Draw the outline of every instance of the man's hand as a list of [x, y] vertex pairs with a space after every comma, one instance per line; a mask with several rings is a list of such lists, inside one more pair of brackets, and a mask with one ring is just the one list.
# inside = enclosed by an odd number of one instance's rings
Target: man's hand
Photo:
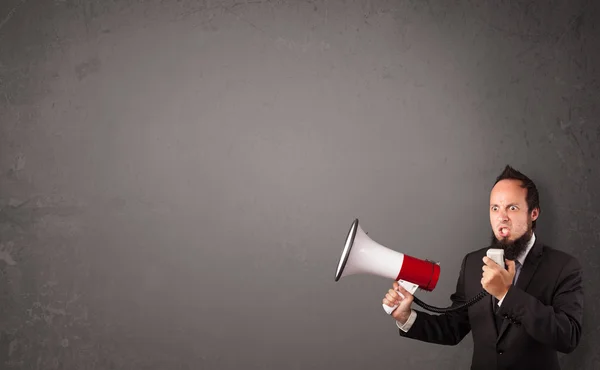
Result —
[[510, 260], [505, 259], [508, 270], [505, 269], [486, 256], [487, 257], [483, 257], [484, 266], [482, 268], [483, 272], [481, 282], [483, 288], [491, 295], [495, 297], [499, 300], [503, 298], [512, 284], [515, 273], [515, 262]]
[[391, 307], [398, 305], [398, 306], [390, 315], [402, 324], [403, 324], [407, 321], [411, 313], [411, 305], [413, 301], [413, 295], [406, 291], [403, 287], [399, 285], [397, 281], [393, 281], [393, 289], [390, 289], [383, 300], [383, 303]]

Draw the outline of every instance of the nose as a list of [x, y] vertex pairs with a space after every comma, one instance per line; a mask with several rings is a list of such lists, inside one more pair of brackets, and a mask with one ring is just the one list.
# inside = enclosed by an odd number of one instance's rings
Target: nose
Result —
[[498, 217], [499, 221], [507, 221], [508, 219], [506, 211], [501, 210], [501, 211], [498, 212]]

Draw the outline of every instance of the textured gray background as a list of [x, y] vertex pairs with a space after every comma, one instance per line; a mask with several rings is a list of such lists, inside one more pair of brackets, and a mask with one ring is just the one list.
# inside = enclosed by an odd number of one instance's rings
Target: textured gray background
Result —
[[351, 219], [358, 216], [371, 237], [397, 251], [442, 262], [442, 276], [436, 291], [419, 296], [430, 304], [448, 306], [463, 254], [489, 242], [488, 198], [493, 179], [508, 162], [533, 177], [540, 187], [543, 207], [538, 234], [543, 241], [578, 256], [586, 272], [585, 332], [579, 349], [561, 359], [567, 369], [599, 369], [599, 285], [600, 201], [599, 116], [600, 36], [598, 1], [559, 1], [535, 5], [528, 2], [322, 1], [180, 1], [2, 0], [0, 16], [0, 368], [15, 369], [461, 369], [469, 367], [472, 343], [469, 337], [457, 347], [443, 347], [400, 339], [393, 323], [381, 309], [381, 299], [392, 283], [376, 276], [349, 277], [334, 284], [333, 275]]

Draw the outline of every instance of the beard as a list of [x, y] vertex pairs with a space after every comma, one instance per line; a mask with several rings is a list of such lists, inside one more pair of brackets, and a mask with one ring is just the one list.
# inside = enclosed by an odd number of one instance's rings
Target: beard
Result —
[[515, 260], [524, 253], [527, 248], [527, 245], [532, 237], [533, 231], [530, 226], [527, 231], [520, 237], [513, 241], [509, 241], [508, 239], [504, 238], [501, 240], [497, 239], [493, 231], [491, 237], [491, 248], [496, 248], [504, 250], [505, 258], [509, 260]]

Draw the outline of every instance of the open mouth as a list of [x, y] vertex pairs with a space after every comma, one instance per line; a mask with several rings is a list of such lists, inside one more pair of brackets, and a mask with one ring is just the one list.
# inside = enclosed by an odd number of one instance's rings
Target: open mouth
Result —
[[505, 237], [509, 236], [510, 232], [509, 228], [504, 226], [498, 229], [499, 234], [503, 237]]

